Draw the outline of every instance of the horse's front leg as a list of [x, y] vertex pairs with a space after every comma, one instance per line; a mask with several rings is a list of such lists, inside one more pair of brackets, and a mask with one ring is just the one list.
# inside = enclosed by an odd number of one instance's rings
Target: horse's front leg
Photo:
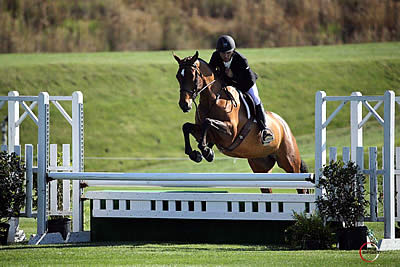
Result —
[[227, 135], [232, 135], [230, 127], [230, 125], [226, 122], [208, 118], [206, 118], [202, 125], [202, 135], [201, 142], [199, 142], [198, 147], [201, 151], [203, 157], [209, 162], [213, 161], [214, 157], [214, 152], [212, 149], [213, 144], [209, 144], [207, 138], [207, 134], [209, 129], [212, 128], [223, 133]]
[[182, 126], [182, 130], [184, 135], [185, 149], [185, 154], [187, 154], [191, 160], [195, 161], [196, 162], [201, 162], [202, 158], [202, 157], [201, 153], [195, 150], [192, 150], [191, 144], [190, 143], [189, 134], [192, 134], [198, 141], [201, 137], [200, 136], [202, 131], [200, 126], [192, 123], [187, 122]]

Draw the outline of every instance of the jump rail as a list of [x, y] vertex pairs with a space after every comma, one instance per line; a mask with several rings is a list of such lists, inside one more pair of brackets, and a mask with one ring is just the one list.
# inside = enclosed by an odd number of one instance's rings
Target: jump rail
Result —
[[120, 180], [143, 181], [143, 180], [150, 181], [309, 181], [314, 178], [312, 173], [254, 173], [256, 174], [248, 173], [130, 173], [96, 172], [71, 172], [67, 173], [57, 172], [49, 172], [48, 177], [55, 179], [86, 180]]
[[271, 174], [224, 173], [121, 173], [99, 172], [74, 172], [70, 173], [54, 172], [49, 172], [48, 177], [54, 179], [85, 180], [86, 184], [91, 185], [102, 185], [104, 181], [112, 180], [130, 182], [126, 184], [137, 186], [151, 186], [174, 187], [263, 187], [286, 188], [315, 188], [315, 184], [310, 181], [313, 179], [313, 174], [309, 173], [291, 174], [283, 173]]

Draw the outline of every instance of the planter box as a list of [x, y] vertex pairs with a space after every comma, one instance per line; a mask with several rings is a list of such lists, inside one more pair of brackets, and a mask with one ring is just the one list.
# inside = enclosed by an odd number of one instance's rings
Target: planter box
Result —
[[367, 236], [368, 228], [365, 226], [360, 226], [362, 227], [358, 227], [346, 228], [338, 229], [336, 233], [337, 235], [339, 245], [339, 249], [344, 250], [359, 250], [362, 245], [367, 242]]
[[47, 221], [47, 232], [49, 233], [53, 233], [60, 232], [65, 241], [67, 236], [71, 229], [71, 220], [68, 218], [62, 218], [58, 219], [51, 219]]
[[10, 225], [7, 223], [0, 223], [0, 244], [3, 245], [7, 245], [8, 234]]

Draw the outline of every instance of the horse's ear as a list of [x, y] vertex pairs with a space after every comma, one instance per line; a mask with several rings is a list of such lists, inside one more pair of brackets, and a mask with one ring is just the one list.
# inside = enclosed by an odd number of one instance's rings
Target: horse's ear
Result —
[[192, 59], [193, 61], [193, 63], [198, 59], [199, 53], [197, 50], [196, 52]]
[[179, 65], [181, 63], [181, 59], [173, 52], [173, 56], [178, 63]]
[[199, 55], [199, 53], [197, 50], [195, 54], [194, 55], [194, 56], [191, 57], [189, 62], [192, 66], [197, 60]]

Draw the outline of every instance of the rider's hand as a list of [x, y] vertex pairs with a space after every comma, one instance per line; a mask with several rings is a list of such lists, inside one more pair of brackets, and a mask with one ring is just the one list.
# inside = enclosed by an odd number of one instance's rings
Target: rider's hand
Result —
[[230, 78], [234, 77], [233, 76], [233, 73], [231, 69], [229, 68], [225, 70], [226, 75]]

